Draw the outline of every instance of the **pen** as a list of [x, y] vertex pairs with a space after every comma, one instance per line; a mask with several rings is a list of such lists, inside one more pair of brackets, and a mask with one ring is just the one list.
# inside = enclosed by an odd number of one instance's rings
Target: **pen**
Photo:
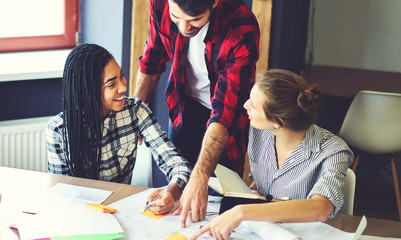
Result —
[[[152, 201], [152, 202], [157, 200], [158, 199], [165, 193], [169, 190], [170, 186], [170, 183], [166, 188], [157, 195]], [[148, 201], [145, 206], [144, 212], [145, 211], [149, 208], [153, 206], [152, 204], [148, 204]]]

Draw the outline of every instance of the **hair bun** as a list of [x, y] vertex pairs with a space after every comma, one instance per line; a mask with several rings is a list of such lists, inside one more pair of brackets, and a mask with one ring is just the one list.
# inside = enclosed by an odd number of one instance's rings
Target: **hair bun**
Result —
[[318, 86], [314, 83], [313, 85], [301, 92], [300, 93], [298, 97], [298, 106], [305, 112], [313, 112], [318, 111], [320, 107], [320, 103], [319, 99], [320, 93]]

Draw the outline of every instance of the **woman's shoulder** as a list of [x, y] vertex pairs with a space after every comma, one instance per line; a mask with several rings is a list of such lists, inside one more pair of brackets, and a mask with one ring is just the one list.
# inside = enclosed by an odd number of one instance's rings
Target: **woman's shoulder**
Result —
[[57, 130], [62, 128], [63, 126], [63, 112], [60, 112], [60, 113], [49, 119], [48, 123], [47, 124], [47, 129], [54, 131], [58, 131]]
[[116, 113], [116, 118], [122, 118], [133, 117], [135, 118], [139, 112], [142, 112], [142, 110], [149, 111], [147, 106], [140, 98], [132, 97], [126, 97], [125, 99], [125, 103], [124, 107], [121, 111], [117, 112]]
[[336, 151], [351, 151], [349, 147], [345, 141], [337, 135], [328, 130], [323, 128], [316, 125], [312, 125], [314, 137], [315, 136], [319, 141], [322, 149], [332, 149]]
[[132, 97], [126, 97], [125, 100], [125, 105], [123, 109], [123, 110], [135, 108], [135, 107], [137, 108], [142, 104], [144, 104], [142, 100], [140, 98]]

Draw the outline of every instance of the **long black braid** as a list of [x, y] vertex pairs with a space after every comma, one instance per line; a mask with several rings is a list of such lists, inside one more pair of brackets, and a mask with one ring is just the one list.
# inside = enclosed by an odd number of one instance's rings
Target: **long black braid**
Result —
[[102, 126], [102, 107], [101, 96], [102, 72], [105, 66], [113, 57], [106, 49], [95, 44], [89, 44], [85, 43], [79, 45], [72, 50], [68, 56], [65, 64], [62, 83], [63, 85], [63, 136], [65, 144], [66, 161], [70, 170], [70, 174], [74, 176], [95, 179], [99, 179], [99, 172], [101, 168], [101, 152]]

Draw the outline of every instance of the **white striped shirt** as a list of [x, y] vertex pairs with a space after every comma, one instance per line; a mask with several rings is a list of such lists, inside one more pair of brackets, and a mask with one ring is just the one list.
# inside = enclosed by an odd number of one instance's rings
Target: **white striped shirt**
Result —
[[317, 194], [324, 196], [333, 204], [334, 208], [328, 217], [333, 217], [341, 207], [344, 202], [342, 188], [345, 182], [346, 171], [353, 161], [353, 153], [342, 139], [330, 132], [313, 124], [307, 131], [305, 138], [301, 144], [295, 149], [278, 169], [275, 147], [275, 136], [270, 130], [261, 130], [250, 127], [248, 151], [253, 178], [258, 188], [258, 191], [263, 195], [271, 194], [276, 198], [288, 197], [291, 199], [308, 199]]

